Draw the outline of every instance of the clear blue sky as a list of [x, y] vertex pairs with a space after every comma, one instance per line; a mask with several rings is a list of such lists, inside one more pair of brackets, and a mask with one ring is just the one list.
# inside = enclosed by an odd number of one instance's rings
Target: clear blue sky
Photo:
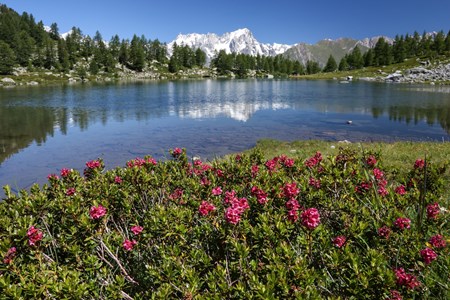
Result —
[[106, 41], [116, 34], [121, 38], [130, 38], [135, 34], [140, 35], [144, 34], [147, 38], [170, 42], [180, 33], [214, 33], [221, 34], [245, 27], [250, 29], [258, 41], [266, 43], [275, 43], [292, 44], [300, 42], [314, 43], [325, 38], [349, 37], [358, 39], [380, 35], [392, 36], [407, 33], [444, 30], [445, 34], [450, 30], [450, 0], [380, 0], [376, 1], [354, 0], [276, 0], [242, 1], [160, 0], [155, 1], [143, 0], [118, 1], [114, 0], [10, 0], [0, 0], [0, 2], [15, 10], [20, 14], [25, 11], [32, 14], [38, 22], [42, 20], [44, 24], [50, 26], [53, 21], [57, 23], [61, 34], [67, 32], [74, 26], [79, 27], [83, 33], [93, 36], [98, 29]]

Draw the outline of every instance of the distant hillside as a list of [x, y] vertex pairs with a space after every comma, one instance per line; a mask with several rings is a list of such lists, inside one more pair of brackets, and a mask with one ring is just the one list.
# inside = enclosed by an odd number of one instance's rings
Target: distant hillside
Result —
[[[358, 46], [363, 54], [370, 48], [373, 48], [380, 37], [375, 37], [373, 38], [368, 38], [361, 40], [356, 40], [349, 38], [342, 38], [335, 40], [328, 39], [322, 40], [315, 44], [300, 43], [290, 48], [283, 54], [286, 58], [299, 61], [305, 65], [308, 60], [318, 62], [321, 67], [325, 65], [330, 55], [331, 55], [339, 62], [345, 55], [350, 53], [355, 48], [353, 47]], [[384, 37], [387, 42], [392, 44], [393, 40], [387, 37]]]

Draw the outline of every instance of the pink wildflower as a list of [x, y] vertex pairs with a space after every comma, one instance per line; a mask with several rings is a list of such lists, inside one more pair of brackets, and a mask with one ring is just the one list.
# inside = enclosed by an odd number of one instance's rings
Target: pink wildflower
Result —
[[298, 211], [297, 209], [292, 209], [288, 211], [288, 217], [287, 217], [290, 221], [295, 223], [298, 219], [299, 218]]
[[346, 243], [347, 239], [345, 236], [338, 236], [334, 238], [333, 241], [332, 241], [335, 246], [339, 248], [343, 248], [341, 247]]
[[221, 178], [222, 177], [224, 176], [224, 172], [220, 169], [216, 169], [216, 171], [215, 169], [217, 177]]
[[222, 194], [222, 190], [220, 186], [218, 187], [216, 187], [212, 189], [212, 194], [216, 196], [220, 195]]
[[379, 195], [383, 196], [383, 197], [389, 194], [388, 190], [383, 186], [380, 186], [377, 191]]
[[232, 224], [235, 225], [239, 222], [241, 217], [241, 213], [236, 208], [230, 207], [225, 211], [225, 218], [227, 222]]
[[138, 242], [134, 240], [130, 240], [126, 239], [123, 243], [123, 248], [127, 251], [131, 251], [133, 248], [137, 243]]
[[119, 176], [115, 176], [114, 182], [117, 184], [121, 184], [123, 181], [121, 177]]
[[374, 177], [378, 180], [382, 179], [384, 177], [384, 173], [379, 169], [376, 168], [374, 169], [373, 170]]
[[259, 171], [259, 169], [258, 165], [252, 165], [251, 170], [252, 176], [253, 178], [256, 177]]
[[319, 164], [322, 160], [323, 159], [321, 154], [320, 152], [316, 152], [316, 154], [312, 157], [306, 160], [304, 164], [308, 167], [311, 168]]
[[400, 195], [404, 195], [406, 194], [406, 190], [404, 185], [398, 185], [400, 186], [396, 187], [395, 192], [396, 194]]
[[407, 218], [397, 218], [395, 222], [394, 221], [394, 225], [397, 229], [401, 230], [408, 229], [410, 228], [411, 220]]
[[311, 230], [315, 229], [320, 223], [320, 216], [318, 210], [315, 208], [309, 208], [302, 212], [301, 217], [302, 221], [302, 225]]
[[55, 174], [49, 174], [47, 177], [47, 178], [49, 181], [53, 180], [57, 180], [60, 178]]
[[429, 264], [433, 261], [436, 260], [438, 255], [432, 249], [427, 247], [427, 248], [421, 250], [420, 253], [421, 256], [425, 263], [425, 264]]
[[267, 198], [267, 193], [265, 192], [261, 189], [255, 186], [253, 186], [251, 190], [252, 195], [256, 197], [258, 202], [258, 203], [263, 204], [267, 203], [268, 199]]
[[3, 263], [6, 264], [10, 264], [15, 256], [16, 256], [16, 247], [12, 247], [10, 248], [9, 248], [3, 260]]
[[171, 154], [173, 154], [171, 155], [175, 158], [179, 157], [182, 153], [182, 149], [181, 149], [177, 147], [178, 148], [174, 148]]
[[390, 292], [391, 296], [390, 298], [386, 298], [385, 300], [403, 300], [403, 298], [400, 293], [396, 290], [391, 290]]
[[405, 272], [404, 268], [399, 268], [394, 270], [395, 275], [397, 284], [401, 286], [404, 286], [410, 289], [413, 289], [421, 285], [417, 278], [413, 275]]
[[391, 232], [391, 229], [389, 227], [385, 226], [384, 226], [378, 229], [378, 234], [381, 238], [382, 237], [386, 239], [390, 239], [389, 238]]
[[312, 177], [310, 177], [309, 181], [309, 185], [316, 188], [316, 189], [320, 189], [321, 185], [321, 181], [318, 179], [316, 179]]
[[209, 214], [209, 212], [213, 211], [217, 208], [212, 204], [210, 204], [210, 203], [206, 201], [202, 201], [202, 202], [198, 210], [199, 210], [199, 213], [203, 216], [205, 216]]
[[430, 244], [435, 248], [442, 248], [446, 247], [446, 242], [442, 235], [438, 234], [436, 235], [431, 237], [429, 241]]
[[283, 193], [286, 198], [291, 199], [298, 195], [300, 191], [300, 190], [295, 182], [291, 183], [286, 183], [283, 188]]
[[420, 169], [424, 168], [425, 164], [425, 161], [421, 159], [417, 159], [415, 162], [414, 167], [416, 169]]
[[98, 207], [92, 206], [89, 213], [92, 219], [98, 219], [102, 217], [106, 214], [107, 210], [106, 208], [101, 205], [96, 206]]
[[86, 166], [90, 169], [94, 169], [102, 167], [101, 166], [101, 165], [100, 161], [97, 160], [94, 160], [86, 162]]
[[200, 183], [201, 185], [205, 186], [209, 186], [211, 184], [210, 180], [206, 177], [202, 177]]
[[435, 203], [427, 205], [426, 210], [428, 219], [433, 219], [433, 220], [437, 218], [438, 215], [440, 210], [439, 205], [436, 201]]
[[43, 236], [43, 234], [41, 230], [36, 228], [33, 226], [32, 226], [28, 229], [27, 234], [29, 241], [28, 241], [30, 246], [31, 246], [35, 245], [38, 241], [42, 240]]
[[61, 169], [60, 173], [61, 177], [66, 177], [70, 174], [72, 170], [70, 169], [65, 168]]
[[182, 198], [184, 192], [183, 189], [179, 188], [175, 189], [169, 196], [169, 199], [173, 200], [177, 200]]
[[143, 227], [141, 226], [133, 226], [131, 227], [131, 231], [132, 231], [134, 235], [138, 235], [143, 231]]
[[66, 194], [67, 196], [71, 196], [75, 194], [76, 192], [75, 188], [69, 188], [66, 190]]
[[300, 208], [300, 206], [297, 200], [293, 199], [291, 199], [287, 201], [285, 205], [288, 210], [299, 210]]
[[370, 155], [366, 160], [367, 165], [372, 166], [374, 166], [377, 162], [376, 158], [372, 155]]

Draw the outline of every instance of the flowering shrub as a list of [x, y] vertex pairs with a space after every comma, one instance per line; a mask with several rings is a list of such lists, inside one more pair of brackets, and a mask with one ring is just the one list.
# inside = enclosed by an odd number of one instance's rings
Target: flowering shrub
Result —
[[61, 169], [60, 177], [52, 173], [43, 187], [35, 186], [14, 196], [5, 186], [6, 197], [0, 204], [0, 292], [5, 299], [77, 298], [112, 299], [251, 299], [449, 299], [450, 260], [448, 243], [449, 235], [449, 200], [442, 193], [448, 188], [446, 163], [435, 165], [428, 158], [410, 162], [407, 170], [390, 170], [384, 167], [381, 155], [368, 151], [356, 152], [342, 148], [336, 156], [324, 157], [319, 151], [307, 158], [281, 156], [265, 159], [258, 150], [211, 162], [190, 161], [184, 149], [171, 149], [168, 160], [159, 162], [151, 157], [138, 158], [128, 161], [124, 167], [106, 171], [101, 160], [89, 161], [82, 172], [66, 168]]

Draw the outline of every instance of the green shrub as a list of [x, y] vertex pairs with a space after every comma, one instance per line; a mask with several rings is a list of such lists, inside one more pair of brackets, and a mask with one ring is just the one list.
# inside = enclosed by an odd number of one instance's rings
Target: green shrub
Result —
[[159, 163], [149, 156], [128, 161], [126, 167], [105, 171], [101, 159], [88, 162], [82, 176], [75, 170], [62, 169], [60, 175], [49, 175], [49, 184], [13, 195], [5, 186], [6, 197], [0, 204], [0, 255], [3, 259], [0, 271], [0, 289], [4, 298], [45, 298], [164, 299], [171, 298], [194, 299], [283, 299], [288, 298], [315, 299], [449, 299], [450, 258], [448, 254], [449, 220], [449, 200], [441, 196], [449, 184], [442, 179], [448, 164], [437, 166], [427, 160], [411, 162], [411, 172], [402, 175], [383, 168], [380, 153], [362, 152], [342, 148], [337, 155], [324, 158], [319, 152], [304, 160], [295, 160], [282, 155], [266, 161], [257, 149], [252, 152], [209, 163], [188, 160], [185, 150], [176, 148], [171, 151], [172, 159]]

